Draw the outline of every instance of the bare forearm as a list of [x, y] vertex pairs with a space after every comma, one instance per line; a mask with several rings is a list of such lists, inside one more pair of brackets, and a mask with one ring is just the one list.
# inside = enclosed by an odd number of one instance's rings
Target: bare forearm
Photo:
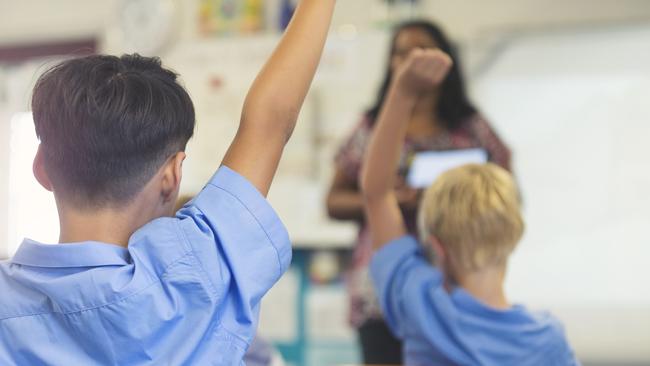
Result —
[[336, 0], [302, 0], [284, 36], [274, 52], [254, 82], [246, 99], [242, 121], [242, 125], [253, 125], [257, 128], [267, 129], [271, 133], [285, 139], [293, 128], [317, 68], [326, 39], [334, 6]]
[[369, 145], [362, 176], [362, 189], [364, 193], [366, 216], [375, 248], [380, 248], [396, 238], [406, 234], [406, 225], [399, 207], [397, 195], [392, 191], [393, 183], [396, 178], [395, 174], [406, 133], [407, 126], [413, 111], [417, 98], [441, 83], [448, 72], [452, 62], [449, 56], [438, 50], [418, 50], [413, 51], [397, 73]]
[[276, 49], [259, 74], [253, 84], [244, 104], [239, 130], [224, 159], [223, 164], [238, 172], [250, 181], [263, 195], [267, 194], [276, 171], [285, 145], [295, 126], [297, 118], [317, 68], [327, 35], [334, 7], [335, 0], [302, 0], [286, 32]]
[[406, 133], [406, 128], [415, 104], [415, 98], [401, 92], [397, 86], [393, 85], [380, 116], [369, 145], [362, 174], [362, 191], [364, 196], [366, 217], [369, 226], [374, 248], [378, 249], [396, 238], [406, 234], [406, 226], [399, 205], [398, 197], [393, 189], [399, 160]]
[[[330, 192], [327, 198], [327, 208], [329, 217], [336, 220], [362, 222], [365, 218], [364, 204], [365, 204], [363, 196], [359, 191], [349, 190]], [[408, 216], [413, 216], [417, 210], [419, 199], [419, 192], [414, 190], [395, 190], [395, 194], [401, 211]]]
[[415, 104], [416, 98], [400, 91], [398, 87], [392, 86], [389, 95], [383, 108], [368, 148], [362, 176], [362, 192], [367, 200], [393, 193], [393, 189], [395, 185], [396, 173], [402, 148], [406, 134], [406, 129]]
[[364, 218], [364, 212], [363, 199], [359, 191], [338, 191], [336, 192], [331, 192], [327, 199], [327, 206], [328, 214], [332, 219], [346, 221], [354, 221], [361, 222]]

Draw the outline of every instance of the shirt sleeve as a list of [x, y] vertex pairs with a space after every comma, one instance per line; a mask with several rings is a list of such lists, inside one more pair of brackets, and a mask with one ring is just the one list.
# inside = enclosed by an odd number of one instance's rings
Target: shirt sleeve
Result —
[[199, 194], [177, 213], [181, 229], [192, 251], [202, 266], [203, 273], [212, 288], [214, 297], [223, 297], [224, 311], [231, 314], [221, 314], [224, 321], [222, 325], [235, 334], [247, 334], [256, 328], [261, 298], [280, 278], [290, 265], [292, 255], [290, 241], [286, 228], [263, 195], [246, 179], [228, 167], [222, 166]]
[[405, 331], [409, 326], [409, 310], [408, 305], [415, 299], [408, 299], [406, 294], [426, 294], [425, 288], [442, 285], [442, 274], [424, 258], [419, 244], [413, 236], [405, 236], [391, 242], [374, 254], [370, 266], [370, 272], [381, 307], [386, 321], [397, 337], [403, 338]]

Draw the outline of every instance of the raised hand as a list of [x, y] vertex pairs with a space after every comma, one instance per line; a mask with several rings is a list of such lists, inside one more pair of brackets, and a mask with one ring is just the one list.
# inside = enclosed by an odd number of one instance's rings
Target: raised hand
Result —
[[411, 95], [419, 95], [433, 90], [441, 84], [447, 76], [453, 64], [451, 57], [442, 51], [437, 49], [415, 49], [409, 55], [407, 59], [396, 72], [395, 86], [405, 92]]
[[367, 152], [361, 179], [362, 192], [364, 197], [366, 217], [371, 233], [374, 246], [378, 248], [407, 233], [406, 227], [399, 204], [406, 199], [413, 198], [414, 193], [398, 192], [394, 190], [397, 168], [408, 122], [418, 99], [421, 95], [435, 90], [445, 79], [453, 63], [450, 57], [440, 50], [418, 50], [413, 51], [404, 63], [397, 71], [387, 98], [374, 130]]
[[336, 0], [301, 0], [288, 28], [272, 55], [258, 75], [247, 95], [238, 132], [223, 161], [224, 165], [239, 173], [255, 185], [262, 194], [266, 195], [270, 187], [285, 146], [296, 124], [299, 113], [319, 63], [329, 28]]

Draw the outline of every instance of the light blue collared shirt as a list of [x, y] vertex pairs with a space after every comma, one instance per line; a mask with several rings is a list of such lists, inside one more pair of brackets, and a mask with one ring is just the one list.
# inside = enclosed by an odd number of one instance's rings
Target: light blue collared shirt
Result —
[[571, 366], [579, 364], [566, 338], [561, 323], [548, 313], [533, 313], [518, 304], [506, 310], [493, 309], [481, 303], [460, 286], [449, 292], [443, 287], [443, 274], [427, 262], [416, 239], [406, 235], [388, 244], [375, 254], [371, 263], [371, 273], [386, 320], [395, 335], [404, 341], [403, 351], [405, 365], [414, 366], [466, 365], [499, 366], [506, 365], [535, 366]]
[[287, 231], [267, 201], [246, 179], [226, 167], [221, 167], [199, 195], [172, 218], [156, 219], [131, 235], [128, 248], [98, 242], [46, 245], [25, 239], [12, 261], [0, 262], [0, 365], [241, 365], [244, 354], [256, 331], [261, 297], [278, 281], [291, 262], [291, 248]]

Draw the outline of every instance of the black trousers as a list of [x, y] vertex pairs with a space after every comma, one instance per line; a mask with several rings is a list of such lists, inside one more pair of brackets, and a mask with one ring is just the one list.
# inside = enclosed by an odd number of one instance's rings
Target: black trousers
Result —
[[377, 319], [366, 320], [358, 330], [362, 350], [363, 360], [364, 364], [391, 365], [402, 365], [402, 345], [400, 341], [393, 336], [387, 325], [383, 320]]

